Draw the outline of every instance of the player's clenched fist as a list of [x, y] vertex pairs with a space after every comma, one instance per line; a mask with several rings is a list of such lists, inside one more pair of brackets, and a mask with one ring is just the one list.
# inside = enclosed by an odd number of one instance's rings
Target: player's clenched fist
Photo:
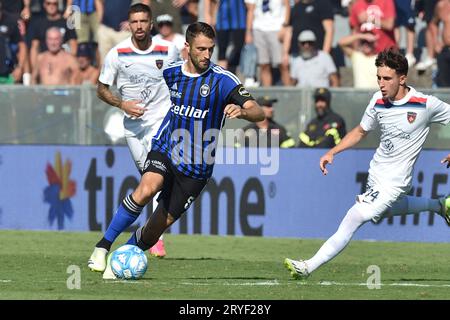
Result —
[[241, 118], [242, 114], [243, 116], [242, 109], [240, 106], [233, 104], [229, 104], [225, 106], [224, 112], [227, 118], [233, 119], [236, 118]]
[[326, 165], [328, 164], [332, 164], [334, 158], [333, 154], [329, 153], [326, 153], [325, 155], [320, 158], [320, 168], [324, 175], [327, 175], [328, 171], [327, 172]]
[[137, 100], [129, 100], [127, 101], [122, 101], [120, 104], [120, 108], [124, 111], [129, 115], [136, 118], [140, 117], [145, 113], [146, 109], [141, 106], [141, 101]]

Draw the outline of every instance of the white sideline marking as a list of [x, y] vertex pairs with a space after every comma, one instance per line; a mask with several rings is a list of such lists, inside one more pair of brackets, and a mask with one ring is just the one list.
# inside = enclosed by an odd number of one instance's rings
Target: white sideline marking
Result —
[[[271, 281], [255, 282], [238, 282], [234, 283], [226, 282], [221, 283], [213, 282], [209, 283], [201, 282], [182, 282], [181, 285], [198, 286], [208, 286], [212, 285], [215, 286], [219, 285], [230, 286], [276, 286], [281, 285], [276, 279]], [[324, 281], [312, 283], [309, 283], [305, 281], [300, 282], [294, 283], [303, 286], [361, 286], [366, 287], [368, 283], [347, 283], [328, 281]], [[380, 284], [381, 286], [390, 287], [430, 287], [441, 288], [450, 287], [450, 284], [424, 284], [412, 283], [406, 282], [408, 283], [390, 283]], [[289, 285], [293, 283], [285, 283]]]
[[0, 279], [0, 282], [3, 283], [7, 283], [12, 282], [12, 280], [2, 279]]
[[[450, 287], [450, 284], [427, 284], [407, 283], [388, 283], [386, 284], [380, 283], [381, 286], [406, 287]], [[337, 282], [323, 281], [318, 283], [317, 284], [317, 285], [326, 286], [333, 286], [331, 285], [340, 286], [367, 286], [367, 283], [343, 283]], [[306, 284], [308, 283], [303, 283]], [[316, 284], [311, 284], [314, 285]]]
[[199, 283], [187, 282], [183, 282], [180, 284], [185, 285], [201, 285], [205, 286], [214, 285], [220, 284], [218, 285], [233, 286], [275, 286], [280, 284], [277, 280], [271, 280], [273, 281], [253, 282], [233, 283], [228, 282], [220, 283]]

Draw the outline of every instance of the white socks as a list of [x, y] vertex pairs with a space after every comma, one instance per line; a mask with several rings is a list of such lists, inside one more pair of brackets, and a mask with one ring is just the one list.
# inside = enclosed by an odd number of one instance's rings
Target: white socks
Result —
[[431, 199], [419, 197], [403, 196], [393, 203], [391, 208], [388, 213], [388, 216], [394, 216], [419, 213], [425, 211], [431, 211], [440, 214], [441, 206], [439, 200], [435, 199]]
[[330, 237], [322, 246], [316, 254], [310, 259], [305, 261], [307, 265], [308, 272], [311, 273], [320, 266], [335, 257], [338, 253], [344, 249], [351, 239], [355, 231], [368, 220], [364, 215], [357, 210], [355, 205], [348, 210], [348, 211], [335, 234]]
[[[370, 220], [370, 218], [364, 216], [364, 213], [360, 212], [356, 204], [350, 208], [341, 223], [337, 231], [328, 239], [311, 259], [305, 261], [307, 265], [309, 274], [311, 273], [323, 264], [329, 261], [345, 248], [351, 239], [355, 231], [366, 222]], [[413, 214], [425, 211], [431, 211], [440, 214], [441, 209], [440, 200], [408, 196], [403, 196], [396, 201], [389, 210], [388, 216], [395, 216], [400, 215]]]

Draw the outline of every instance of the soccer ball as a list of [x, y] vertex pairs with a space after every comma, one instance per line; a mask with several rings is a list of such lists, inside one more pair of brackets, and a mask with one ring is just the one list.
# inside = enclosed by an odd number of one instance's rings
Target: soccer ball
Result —
[[145, 254], [139, 247], [132, 245], [124, 245], [115, 250], [111, 255], [111, 261], [110, 259], [111, 268], [116, 277], [120, 279], [138, 279], [142, 277], [145, 273], [147, 269], [148, 263], [147, 258]]

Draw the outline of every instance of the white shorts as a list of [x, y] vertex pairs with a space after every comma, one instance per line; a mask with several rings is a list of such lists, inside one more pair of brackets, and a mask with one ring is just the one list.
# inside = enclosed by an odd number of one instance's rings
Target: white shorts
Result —
[[258, 64], [271, 64], [273, 68], [281, 64], [282, 60], [282, 55], [283, 47], [282, 43], [278, 40], [278, 32], [265, 32], [258, 30], [254, 30], [254, 45], [256, 46], [258, 54]]
[[139, 171], [142, 171], [148, 154], [150, 152], [151, 148], [152, 139], [155, 132], [151, 127], [145, 127], [145, 129], [140, 131], [139, 133], [132, 136], [128, 135], [125, 137], [130, 151], [135, 164]]
[[404, 193], [390, 189], [387, 189], [378, 184], [368, 181], [365, 193], [357, 196], [355, 205], [361, 213], [365, 216], [365, 220], [371, 220], [376, 223], [380, 221], [384, 217], [387, 212], [387, 210], [391, 208], [394, 202], [396, 202]]

